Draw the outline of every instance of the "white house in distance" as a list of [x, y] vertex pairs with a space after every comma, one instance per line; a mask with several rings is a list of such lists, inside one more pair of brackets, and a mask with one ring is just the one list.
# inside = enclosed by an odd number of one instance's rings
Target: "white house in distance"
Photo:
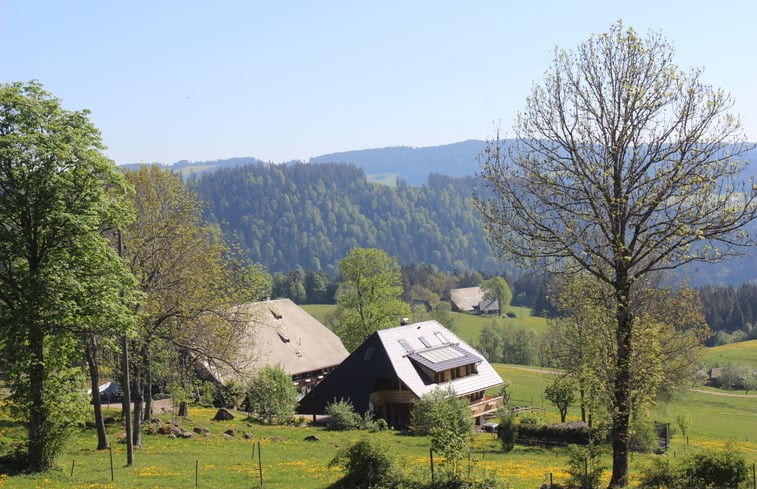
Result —
[[[252, 377], [256, 371], [265, 366], [280, 366], [291, 376], [301, 396], [324, 378], [349, 355], [338, 336], [316, 319], [289, 299], [278, 299], [246, 304], [239, 307], [238, 312], [250, 318], [250, 333], [253, 337], [251, 343], [254, 351], [247, 355], [252, 360], [244, 367], [242, 375]], [[210, 374], [215, 380], [221, 382], [228, 376], [213, 368]]]
[[485, 291], [479, 287], [466, 287], [468, 288], [450, 289], [451, 304], [453, 309], [462, 312], [472, 312], [480, 314], [491, 313], [499, 313], [499, 305], [496, 299], [488, 300], [484, 299]]
[[483, 424], [485, 417], [494, 413], [502, 404], [502, 396], [486, 396], [486, 390], [504, 385], [504, 381], [491, 366], [477, 351], [439, 323], [432, 320], [378, 331], [373, 334], [328, 376], [301, 400], [297, 411], [304, 414], [323, 414], [328, 403], [342, 399], [349, 399], [358, 413], [371, 411], [378, 417], [386, 419], [390, 425], [401, 427], [408, 425], [413, 404], [421, 396], [438, 388], [452, 388], [458, 396], [469, 401], [471, 412], [478, 424]]

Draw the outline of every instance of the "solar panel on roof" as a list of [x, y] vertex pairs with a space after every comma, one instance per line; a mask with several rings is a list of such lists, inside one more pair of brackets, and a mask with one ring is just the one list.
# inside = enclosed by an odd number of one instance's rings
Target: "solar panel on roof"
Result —
[[422, 336], [418, 338], [424, 346], [428, 348], [432, 346], [431, 345], [430, 342], [424, 337]]
[[448, 344], [450, 343], [448, 339], [440, 332], [434, 332], [435, 336], [444, 344]]
[[417, 354], [430, 362], [434, 363], [438, 363], [444, 361], [462, 357], [467, 355], [465, 353], [451, 347], [445, 347], [425, 352], [421, 352]]
[[409, 345], [405, 339], [399, 339], [398, 341], [403, 348], [408, 352], [410, 352], [414, 351], [412, 347]]

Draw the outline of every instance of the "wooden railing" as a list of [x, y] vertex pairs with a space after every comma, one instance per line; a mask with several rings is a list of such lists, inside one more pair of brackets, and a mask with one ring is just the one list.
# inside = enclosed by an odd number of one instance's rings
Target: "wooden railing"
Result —
[[375, 405], [381, 405], [389, 403], [406, 403], [408, 404], [416, 402], [417, 398], [411, 391], [405, 390], [401, 391], [391, 390], [386, 390], [382, 391], [377, 391], [372, 393], [369, 400]]
[[474, 417], [485, 416], [483, 415], [491, 414], [498, 410], [503, 404], [503, 398], [501, 395], [496, 397], [487, 397], [480, 401], [470, 404], [471, 411]]

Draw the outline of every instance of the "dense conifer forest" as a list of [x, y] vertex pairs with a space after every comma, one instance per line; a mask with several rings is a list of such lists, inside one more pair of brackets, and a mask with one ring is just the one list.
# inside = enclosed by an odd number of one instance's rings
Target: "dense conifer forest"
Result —
[[400, 264], [424, 263], [436, 266], [443, 270], [485, 270], [491, 272], [503, 271], [505, 267], [493, 254], [485, 238], [482, 224], [470, 201], [480, 182], [474, 177], [454, 178], [432, 173], [423, 186], [413, 188], [399, 178], [396, 186], [369, 183], [362, 169], [350, 164], [309, 164], [297, 163], [284, 165], [256, 164], [221, 169], [205, 174], [193, 182], [200, 197], [207, 202], [210, 216], [236, 233], [254, 261], [264, 264], [271, 273], [280, 271], [287, 273], [298, 266], [310, 270], [323, 270], [333, 276], [339, 260], [355, 247], [378, 247], [397, 258]]

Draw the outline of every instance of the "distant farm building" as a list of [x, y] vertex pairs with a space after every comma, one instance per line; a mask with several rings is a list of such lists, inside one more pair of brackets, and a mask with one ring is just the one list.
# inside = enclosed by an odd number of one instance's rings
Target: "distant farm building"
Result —
[[485, 359], [473, 348], [436, 321], [425, 321], [375, 332], [327, 377], [301, 400], [298, 411], [304, 414], [323, 414], [328, 403], [341, 399], [350, 400], [357, 412], [361, 413], [372, 411], [376, 417], [385, 419], [390, 425], [401, 427], [408, 425], [413, 404], [421, 396], [438, 388], [452, 388], [457, 395], [469, 401], [472, 416], [476, 418], [478, 424], [483, 424], [485, 416], [493, 414], [502, 404], [502, 397], [485, 397], [485, 390], [505, 384], [502, 379]]
[[480, 314], [498, 314], [500, 311], [497, 299], [484, 299], [485, 291], [480, 287], [468, 287], [466, 288], [450, 289], [451, 304], [453, 309], [460, 312], [470, 312]]
[[265, 366], [280, 366], [292, 376], [293, 381], [302, 396], [327, 375], [349, 355], [339, 337], [320, 322], [289, 299], [278, 299], [246, 304], [240, 307], [237, 311], [250, 318], [250, 334], [254, 336], [251, 342], [253, 350], [247, 356], [253, 360], [240, 373], [224, 373], [206, 366], [208, 374], [217, 382], [222, 382], [230, 376], [235, 377], [240, 376], [250, 378], [260, 369]]

